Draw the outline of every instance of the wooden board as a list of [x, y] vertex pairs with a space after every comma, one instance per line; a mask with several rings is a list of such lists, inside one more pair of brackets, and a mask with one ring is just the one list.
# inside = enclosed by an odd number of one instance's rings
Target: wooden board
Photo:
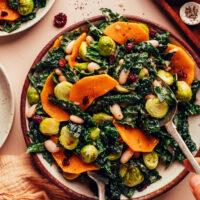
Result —
[[[193, 26], [189, 26], [184, 23], [181, 19], [179, 15], [179, 11], [181, 6], [188, 1], [184, 0], [154, 0], [161, 8], [163, 10], [169, 15], [171, 19], [180, 29], [181, 33], [183, 33], [183, 34], [187, 40], [191, 45], [191, 47], [195, 49], [198, 54], [200, 55], [200, 24]], [[198, 3], [200, 3], [200, 0], [192, 0]]]

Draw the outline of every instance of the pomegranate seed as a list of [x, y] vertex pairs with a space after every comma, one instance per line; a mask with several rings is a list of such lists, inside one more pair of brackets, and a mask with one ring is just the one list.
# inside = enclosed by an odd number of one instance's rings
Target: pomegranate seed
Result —
[[66, 63], [66, 61], [63, 57], [62, 59], [60, 59], [58, 63], [60, 67], [65, 67]]
[[64, 27], [67, 22], [67, 17], [64, 13], [61, 13], [57, 14], [54, 18], [54, 25], [55, 27], [60, 28]]
[[129, 81], [134, 82], [139, 78], [134, 74], [133, 74], [131, 71], [128, 78]]
[[128, 52], [132, 51], [132, 50], [134, 46], [133, 42], [128, 42], [125, 46], [125, 47]]
[[114, 64], [116, 58], [114, 54], [113, 54], [109, 56], [109, 62], [111, 65]]
[[42, 117], [38, 115], [34, 115], [32, 118], [32, 119], [35, 123], [40, 124], [42, 120]]

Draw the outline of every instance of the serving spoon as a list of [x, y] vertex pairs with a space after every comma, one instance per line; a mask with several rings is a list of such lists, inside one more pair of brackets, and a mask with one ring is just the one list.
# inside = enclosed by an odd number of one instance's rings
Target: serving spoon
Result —
[[98, 174], [94, 172], [90, 171], [88, 171], [87, 174], [90, 178], [96, 182], [98, 188], [98, 192], [99, 200], [104, 200], [106, 199], [105, 194], [105, 185], [108, 184], [108, 180], [104, 178]]
[[[195, 158], [185, 143], [181, 136], [178, 132], [176, 127], [173, 121], [173, 119], [175, 115], [177, 112], [177, 106], [178, 102], [174, 95], [175, 102], [176, 102], [173, 108], [173, 109], [170, 110], [164, 119], [160, 121], [160, 127], [165, 126], [165, 127], [167, 131], [177, 143], [179, 146], [182, 152], [188, 160], [197, 174], [200, 174], [200, 167]], [[158, 77], [159, 82], [160, 80], [162, 84], [163, 85], [173, 93], [167, 84], [165, 84], [163, 80], [159, 78]]]

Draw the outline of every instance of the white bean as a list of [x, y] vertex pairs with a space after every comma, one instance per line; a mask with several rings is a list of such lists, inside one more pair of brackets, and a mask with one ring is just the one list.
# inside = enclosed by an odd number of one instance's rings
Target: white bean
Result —
[[68, 55], [72, 53], [72, 51], [75, 40], [74, 40], [70, 42], [69, 43], [66, 48], [66, 54], [68, 54]]
[[59, 151], [60, 150], [58, 146], [57, 148], [57, 146], [53, 141], [49, 139], [50, 140], [46, 140], [44, 143], [44, 145], [48, 152], [49, 151], [51, 153], [55, 153]]
[[88, 36], [87, 35], [86, 40], [87, 45], [90, 45], [91, 42], [94, 41], [94, 40], [92, 36]]
[[123, 117], [123, 116], [120, 106], [117, 104], [112, 104], [114, 105], [110, 106], [110, 111], [117, 120], [121, 120]]
[[87, 67], [88, 71], [91, 72], [95, 71], [96, 70], [100, 69], [100, 67], [97, 63], [93, 62], [90, 62]]
[[85, 121], [81, 118], [75, 115], [70, 115], [70, 118], [69, 119], [73, 122], [79, 124], [83, 124], [84, 122]]
[[129, 147], [122, 155], [120, 159], [120, 162], [123, 164], [127, 163], [131, 158], [133, 155], [134, 153]]
[[125, 63], [124, 59], [120, 59], [119, 62], [120, 67], [121, 66]]
[[159, 46], [159, 42], [156, 40], [148, 40], [149, 43], [155, 48], [157, 48]]
[[66, 77], [62, 75], [61, 74], [58, 78], [59, 82], [67, 81]]
[[62, 71], [59, 69], [55, 69], [55, 73], [59, 76], [62, 75]]
[[35, 114], [36, 110], [37, 104], [35, 104], [33, 105], [26, 110], [26, 114], [27, 118], [30, 118]]
[[125, 71], [124, 69], [120, 72], [119, 79], [119, 83], [121, 84], [125, 84], [127, 80], [129, 75], [129, 71]]

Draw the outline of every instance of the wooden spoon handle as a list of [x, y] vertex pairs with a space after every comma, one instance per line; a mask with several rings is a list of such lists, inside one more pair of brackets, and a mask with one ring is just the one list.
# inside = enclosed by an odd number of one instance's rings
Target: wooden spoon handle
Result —
[[165, 126], [168, 132], [175, 140], [178, 144], [180, 148], [186, 157], [189, 161], [192, 166], [197, 174], [200, 174], [200, 167], [196, 160], [195, 159], [193, 155], [190, 151], [182, 138], [178, 132], [175, 125], [172, 121], [169, 121]]

